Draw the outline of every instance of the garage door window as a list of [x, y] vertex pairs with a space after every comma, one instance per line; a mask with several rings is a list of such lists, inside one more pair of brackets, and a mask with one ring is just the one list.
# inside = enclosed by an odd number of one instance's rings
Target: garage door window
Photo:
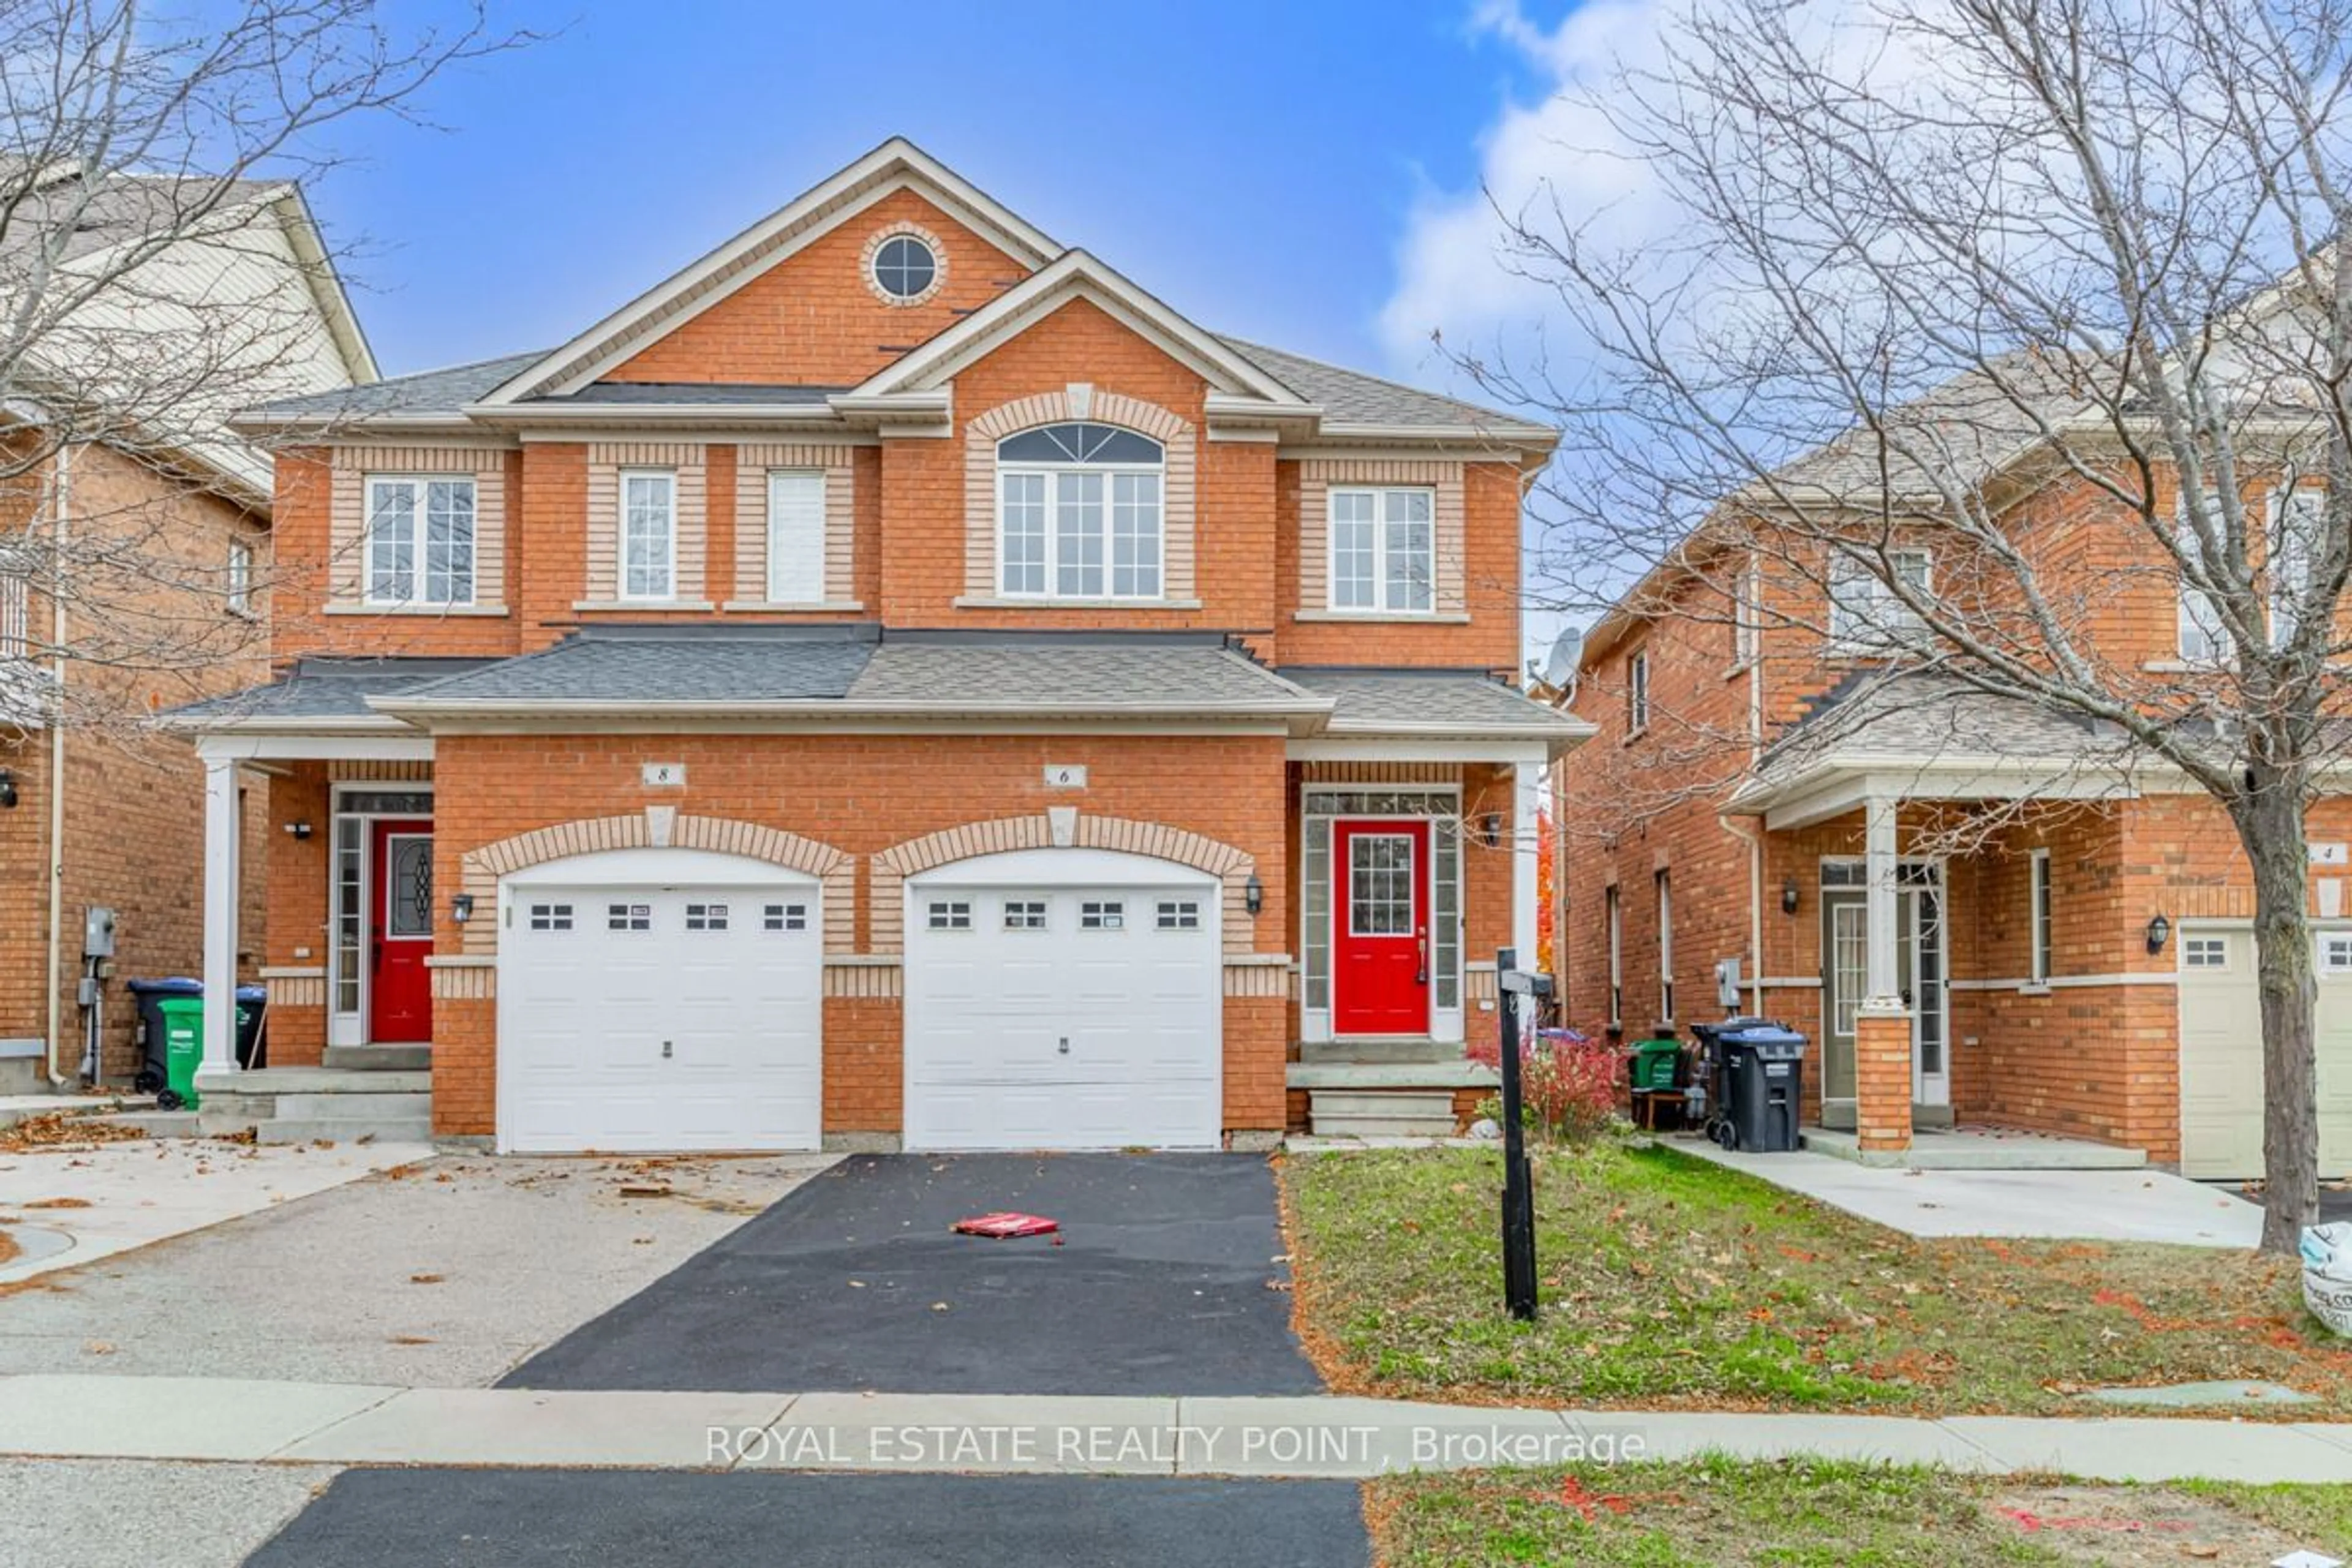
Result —
[[1115, 931], [1124, 929], [1123, 902], [1113, 900], [1099, 901], [1087, 900], [1081, 903], [1080, 928], [1086, 931]]
[[1003, 924], [1006, 931], [1044, 931], [1046, 927], [1046, 903], [1042, 900], [1007, 900], [1003, 908]]
[[725, 904], [709, 904], [690, 903], [686, 906], [686, 929], [689, 931], [725, 931], [730, 928], [730, 906]]
[[763, 926], [767, 931], [795, 931], [806, 929], [806, 905], [795, 904], [772, 904], [765, 906], [763, 912]]
[[2195, 970], [2218, 970], [2227, 968], [2227, 940], [2220, 937], [2189, 937], [2184, 942], [2184, 966]]
[[1200, 930], [1200, 904], [1193, 900], [1160, 901], [1157, 907], [1157, 925], [1159, 930]]
[[2319, 967], [2323, 973], [2336, 975], [2352, 973], [2352, 931], [2331, 931], [2322, 933], [2319, 939]]
[[608, 930], [614, 931], [644, 932], [651, 931], [651, 912], [649, 904], [613, 904], [608, 907]]
[[567, 903], [539, 903], [530, 906], [529, 927], [532, 931], [555, 931], [573, 930], [573, 906]]
[[968, 931], [971, 929], [971, 906], [969, 900], [939, 900], [929, 904], [927, 922], [928, 928], [934, 931]]

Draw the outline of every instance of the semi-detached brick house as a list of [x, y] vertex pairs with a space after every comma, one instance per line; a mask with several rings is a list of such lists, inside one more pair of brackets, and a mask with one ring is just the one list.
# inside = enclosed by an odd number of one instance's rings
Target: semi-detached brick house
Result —
[[[1093, 257], [1057, 244], [911, 145], [893, 140], [559, 347], [253, 410], [243, 426], [278, 443], [277, 680], [189, 716], [219, 777], [244, 758], [278, 770], [278, 816], [317, 825], [269, 868], [273, 1069], [238, 1080], [217, 1037], [203, 1079], [234, 1105], [305, 1083], [276, 1063], [360, 1064], [383, 1047], [428, 1043], [433, 1129], [509, 1150], [1180, 1146], [1271, 1140], [1323, 1089], [1405, 1091], [1372, 1110], [1444, 1121], [1477, 1079], [1464, 1045], [1493, 1019], [1495, 949], [1535, 946], [1535, 814], [1547, 765], [1586, 728], [1519, 693], [1519, 499], [1550, 430], [1202, 330]], [[213, 967], [236, 949], [234, 878], [220, 875], [207, 913]], [[236, 827], [221, 795], [213, 864], [233, 865]]]
[[[1822, 537], [1795, 545], [1729, 507], [1613, 606], [1586, 638], [1570, 709], [1598, 730], [1559, 769], [1563, 908], [1557, 933], [1570, 1021], [1631, 1037], [1723, 1015], [1717, 965], [1738, 963], [1738, 1008], [1780, 1018], [1809, 1035], [1804, 1115], [1870, 1156], [1907, 1159], [1916, 1130], [1963, 1122], [2026, 1129], [2122, 1146], [2199, 1177], [2256, 1177], [2263, 1169], [2261, 1032], [2253, 960], [2252, 876], [2232, 828], [2216, 802], [2105, 725], [1969, 688], [1906, 639], [1881, 580], [1832, 565]], [[2052, 603], [2079, 606], [2084, 644], [2118, 670], [2191, 689], [2218, 657], [2207, 617], [2137, 518], [2089, 476], [2036, 473], [2034, 441], [1992, 455], [1978, 481], [1990, 495], [2019, 479], [2003, 526]], [[2352, 801], [2336, 796], [2313, 810], [2309, 911], [2316, 924], [2322, 1173], [2352, 1175], [2352, 912], [2344, 899]], [[1947, 537], [1925, 521], [1887, 559], [1931, 592], [1965, 574]], [[1844, 475], [1831, 447], [1783, 480], [1874, 511], [1874, 465]], [[1924, 426], [1945, 398], [1962, 416], [1987, 395], [1955, 382], [1916, 411]], [[2249, 479], [2248, 515], [2278, 515], [2280, 479]], [[2074, 406], [2061, 389], [2045, 414], [2053, 426]], [[2171, 507], [2173, 480], [2158, 478], [2157, 504]], [[1895, 498], [1923, 519], [1934, 500]]]

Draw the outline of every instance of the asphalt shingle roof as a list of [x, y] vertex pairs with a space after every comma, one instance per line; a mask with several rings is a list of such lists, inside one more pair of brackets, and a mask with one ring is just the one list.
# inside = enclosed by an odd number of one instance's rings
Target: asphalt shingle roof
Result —
[[545, 357], [546, 351], [536, 351], [385, 379], [365, 384], [270, 401], [248, 411], [257, 417], [358, 419], [391, 415], [450, 415], [484, 396], [509, 379]]
[[1331, 418], [1339, 422], [1401, 426], [1529, 426], [1529, 420], [1276, 349], [1223, 336], [1219, 340], [1307, 400], [1321, 405]]
[[176, 709], [170, 717], [210, 721], [369, 719], [376, 716], [366, 701], [370, 696], [398, 694], [426, 683], [446, 679], [498, 661], [436, 658], [305, 658], [286, 676], [268, 684]]
[[847, 386], [780, 384], [670, 383], [629, 383], [598, 382], [569, 394], [538, 396], [523, 400], [527, 405], [706, 405], [719, 406], [785, 405], [822, 405], [830, 395], [850, 390]]
[[1286, 668], [1278, 672], [1287, 680], [1338, 703], [1329, 726], [1331, 732], [1387, 732], [1441, 730], [1483, 734], [1521, 734], [1544, 740], [1585, 731], [1585, 725], [1482, 673], [1467, 671], [1362, 670], [1322, 668]]
[[495, 662], [399, 695], [430, 700], [491, 704], [548, 701], [758, 703], [844, 698], [874, 650], [870, 627], [824, 628], [820, 635], [794, 635], [799, 629], [612, 628], [580, 634], [542, 651]]
[[1935, 671], [1854, 671], [1816, 700], [1811, 710], [1768, 748], [1754, 771], [1749, 789], [1766, 789], [1792, 781], [1828, 761], [1927, 763], [1989, 758], [2047, 762], [2054, 773], [2130, 760], [2136, 748], [2129, 737], [2116, 726], [2023, 699], [1987, 693], [1953, 676]]

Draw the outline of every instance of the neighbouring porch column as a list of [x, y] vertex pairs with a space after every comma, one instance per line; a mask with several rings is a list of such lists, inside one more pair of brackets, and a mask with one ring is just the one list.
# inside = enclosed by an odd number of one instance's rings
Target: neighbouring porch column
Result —
[[238, 763], [233, 758], [205, 756], [205, 883], [203, 888], [205, 1009], [202, 1074], [235, 1073], [235, 996], [238, 941], [240, 808], [238, 799]]
[[1908, 1149], [1912, 1132], [1912, 1027], [1899, 974], [1897, 926], [1900, 905], [1897, 841], [1897, 803], [1892, 796], [1874, 795], [1865, 799], [1866, 951], [1866, 992], [1857, 1009], [1854, 1043], [1858, 1144], [1864, 1152], [1897, 1152]]
[[1514, 763], [1512, 832], [1513, 859], [1511, 934], [1521, 968], [1532, 971], [1538, 962], [1540, 931], [1538, 885], [1540, 857], [1539, 808], [1546, 768], [1544, 763], [1523, 761]]

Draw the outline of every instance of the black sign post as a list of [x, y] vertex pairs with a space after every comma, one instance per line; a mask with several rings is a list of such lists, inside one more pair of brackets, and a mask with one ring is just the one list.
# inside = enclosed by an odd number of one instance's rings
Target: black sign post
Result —
[[1500, 999], [1500, 1069], [1505, 1166], [1502, 1208], [1506, 1307], [1517, 1320], [1530, 1321], [1536, 1318], [1538, 1295], [1531, 1173], [1525, 1149], [1521, 1081], [1521, 996], [1549, 996], [1551, 989], [1550, 976], [1518, 971], [1515, 949], [1498, 949], [1496, 964]]

